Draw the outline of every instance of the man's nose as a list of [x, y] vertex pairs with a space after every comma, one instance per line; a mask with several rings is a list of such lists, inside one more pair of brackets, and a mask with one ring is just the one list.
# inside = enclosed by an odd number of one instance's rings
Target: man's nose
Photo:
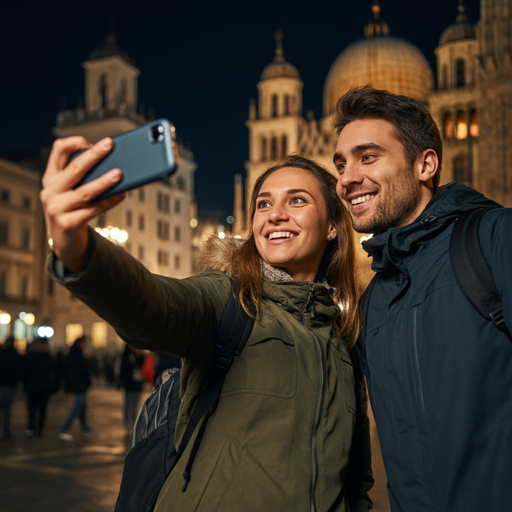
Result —
[[363, 174], [358, 170], [357, 165], [352, 165], [346, 164], [344, 169], [338, 180], [337, 188], [347, 188], [351, 185], [356, 184], [360, 184], [363, 182], [364, 178]]

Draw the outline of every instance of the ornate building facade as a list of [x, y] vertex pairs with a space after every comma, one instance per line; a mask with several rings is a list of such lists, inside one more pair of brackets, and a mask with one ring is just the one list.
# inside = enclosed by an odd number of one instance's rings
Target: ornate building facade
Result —
[[[46, 275], [45, 266], [48, 244], [39, 198], [41, 176], [35, 170], [0, 158], [0, 342], [9, 334], [14, 334], [21, 349], [26, 341], [30, 342], [34, 334], [27, 322], [53, 327], [52, 345], [56, 348], [69, 345], [81, 334], [86, 334], [95, 349], [118, 351], [124, 345], [110, 326], [62, 287], [58, 286]], [[194, 202], [194, 174], [196, 167], [192, 153], [178, 143], [179, 169], [173, 176], [129, 192], [125, 200], [114, 208], [91, 222], [92, 226], [141, 261], [153, 273], [181, 278], [192, 275], [192, 216], [196, 222], [196, 206]], [[140, 72], [129, 57], [118, 47], [115, 37], [111, 35], [103, 46], [94, 51], [85, 63], [85, 103], [75, 109], [59, 112], [53, 132], [58, 138], [80, 134], [93, 143], [107, 136], [114, 136], [147, 123], [149, 119], [137, 107], [137, 83]]]
[[[512, 206], [512, 171], [507, 165], [512, 155], [512, 0], [481, 0], [481, 15], [476, 27], [466, 18], [463, 0], [459, 0], [457, 20], [440, 35], [439, 45], [435, 50], [437, 62], [437, 84], [427, 59], [418, 48], [409, 42], [391, 35], [389, 26], [380, 19], [380, 8], [377, 1], [372, 2], [373, 19], [364, 27], [364, 38], [351, 44], [340, 53], [328, 72], [323, 95], [324, 112], [320, 120], [302, 117], [302, 84], [297, 68], [284, 60], [281, 37], [277, 35], [277, 46], [275, 60], [265, 68], [258, 83], [259, 97], [258, 104], [252, 99], [249, 110], [249, 160], [246, 164], [246, 204], [248, 204], [254, 182], [274, 159], [295, 152], [314, 159], [334, 172], [332, 161], [336, 140], [332, 127], [332, 114], [338, 99], [352, 87], [368, 84], [416, 99], [427, 105], [442, 134], [444, 146], [443, 168], [441, 182], [462, 181], [506, 206]], [[367, 282], [371, 274], [366, 256], [361, 254], [362, 282]]]

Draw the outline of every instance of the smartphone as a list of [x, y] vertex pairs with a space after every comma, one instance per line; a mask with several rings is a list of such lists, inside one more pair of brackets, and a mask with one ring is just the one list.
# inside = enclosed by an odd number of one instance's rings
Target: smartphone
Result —
[[[95, 198], [93, 201], [98, 201], [170, 176], [178, 169], [178, 153], [174, 126], [166, 119], [160, 119], [113, 137], [114, 146], [111, 152], [93, 168], [88, 173], [74, 188], [94, 180], [114, 168], [119, 168], [124, 173], [121, 181]], [[74, 159], [86, 149], [71, 156], [70, 161]]]

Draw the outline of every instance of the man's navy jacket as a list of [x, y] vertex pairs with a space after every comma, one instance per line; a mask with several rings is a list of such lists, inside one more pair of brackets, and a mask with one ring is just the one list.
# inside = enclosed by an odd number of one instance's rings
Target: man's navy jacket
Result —
[[[512, 343], [494, 324], [481, 316], [461, 291], [453, 272], [449, 252], [454, 222], [460, 212], [497, 205], [477, 192], [459, 183], [440, 188], [419, 218], [410, 225], [389, 230], [363, 243], [365, 249], [373, 258], [372, 269], [377, 272], [358, 349], [363, 371], [366, 376], [387, 475], [392, 512], [487, 512], [512, 510]], [[479, 241], [500, 292], [506, 324], [512, 329], [512, 209], [498, 208], [485, 213], [479, 225]]]

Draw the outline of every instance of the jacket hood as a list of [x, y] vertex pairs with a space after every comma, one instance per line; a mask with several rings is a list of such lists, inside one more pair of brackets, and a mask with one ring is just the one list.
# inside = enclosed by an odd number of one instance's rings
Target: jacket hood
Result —
[[454, 222], [460, 213], [484, 207], [501, 207], [498, 203], [494, 202], [475, 190], [461, 183], [453, 182], [439, 188], [420, 216], [413, 222], [406, 226], [389, 229], [383, 233], [373, 237], [361, 244], [365, 251], [373, 258], [372, 269], [378, 272], [391, 263], [400, 269], [403, 263], [403, 258], [415, 252], [423, 241], [432, 238], [435, 234], [444, 230], [448, 224]]
[[[285, 271], [261, 261], [261, 268], [263, 280], [263, 294], [273, 302], [278, 303], [282, 309], [289, 312], [302, 322], [306, 322], [309, 326], [314, 328], [314, 324], [323, 325], [326, 318], [331, 322], [339, 313], [339, 308], [333, 303], [331, 295], [335, 290], [326, 283], [316, 283], [305, 281], [296, 281]], [[200, 258], [200, 265], [206, 270], [220, 270], [232, 278], [235, 277], [233, 254], [243, 240], [230, 237], [220, 239], [213, 234], [202, 246]]]

